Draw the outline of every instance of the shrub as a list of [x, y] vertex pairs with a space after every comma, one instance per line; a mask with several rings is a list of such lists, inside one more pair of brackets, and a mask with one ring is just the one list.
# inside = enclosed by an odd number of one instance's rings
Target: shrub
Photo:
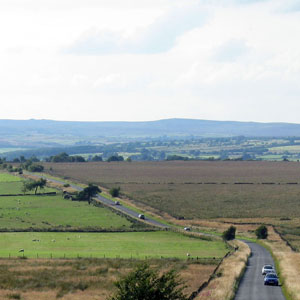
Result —
[[116, 188], [111, 188], [109, 191], [110, 195], [113, 197], [118, 197], [120, 193], [120, 187]]
[[161, 275], [159, 275], [157, 271], [150, 269], [149, 265], [143, 264], [138, 267], [133, 271], [129, 273], [126, 277], [116, 282], [117, 291], [115, 295], [109, 298], [111, 300], [157, 300], [155, 299], [164, 300], [187, 300], [188, 298], [183, 294], [183, 290], [185, 287], [179, 279], [177, 279], [177, 275], [174, 270], [169, 271]]
[[255, 231], [255, 233], [258, 239], [266, 239], [268, 235], [268, 230], [266, 226], [264, 225], [262, 225], [258, 227]]
[[224, 240], [231, 240], [235, 239], [236, 227], [232, 226], [230, 226], [227, 230], [223, 232], [222, 236]]

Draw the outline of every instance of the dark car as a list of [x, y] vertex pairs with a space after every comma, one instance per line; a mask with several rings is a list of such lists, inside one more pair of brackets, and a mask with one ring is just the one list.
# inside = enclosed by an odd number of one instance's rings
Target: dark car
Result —
[[274, 273], [268, 273], [264, 278], [264, 285], [273, 285], [278, 286], [279, 282], [278, 280], [278, 276]]

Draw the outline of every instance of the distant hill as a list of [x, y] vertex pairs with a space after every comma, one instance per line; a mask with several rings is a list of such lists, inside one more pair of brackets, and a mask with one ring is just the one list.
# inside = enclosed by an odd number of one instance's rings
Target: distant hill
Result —
[[300, 124], [282, 123], [268, 123], [246, 122], [224, 121], [216, 121], [189, 119], [166, 119], [162, 120], [145, 122], [78, 122], [43, 120], [0, 120], [0, 144], [6, 137], [29, 136], [72, 136], [78, 138], [90, 139], [94, 137], [118, 137], [127, 138], [149, 137], [168, 136], [172, 137], [177, 136], [186, 136], [213, 137], [236, 136], [242, 135], [247, 136], [268, 137], [272, 136], [276, 137], [287, 136], [300, 136]]

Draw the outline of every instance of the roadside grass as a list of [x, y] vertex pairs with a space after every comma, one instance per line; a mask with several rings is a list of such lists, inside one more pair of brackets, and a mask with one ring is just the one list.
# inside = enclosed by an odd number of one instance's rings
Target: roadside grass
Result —
[[268, 248], [271, 252], [276, 264], [279, 271], [280, 278], [282, 281], [282, 288], [285, 296], [287, 300], [300, 300], [300, 287], [299, 283], [300, 271], [300, 253], [292, 251], [280, 237], [273, 229], [272, 227], [268, 227], [268, 233], [269, 231], [268, 239], [260, 242]]
[[216, 300], [233, 299], [238, 285], [247, 263], [250, 252], [250, 248], [244, 243], [237, 240], [231, 241], [231, 245], [235, 247], [239, 247], [239, 249], [223, 260], [217, 272], [215, 277], [209, 284], [205, 289], [204, 288], [194, 300]]
[[[137, 258], [141, 259], [148, 258], [175, 258], [186, 259], [189, 252], [191, 258], [215, 258], [217, 259], [223, 257], [228, 250], [225, 244], [220, 240], [209, 241], [193, 237], [189, 237], [183, 234], [164, 231], [157, 231], [155, 232], [141, 232], [103, 233], [96, 233], [48, 232], [0, 233], [0, 240], [1, 247], [0, 252], [0, 257], [15, 257], [23, 255], [29, 258], [43, 258], [49, 258], [51, 257], [60, 258], [64, 257], [73, 258], [78, 256], [83, 257], [100, 257], [117, 258]], [[19, 253], [19, 249], [24, 249], [24, 254]]]
[[[113, 293], [115, 289], [113, 282], [126, 274], [138, 266], [143, 261], [132, 259], [86, 259], [60, 260], [34, 259], [30, 260], [10, 259], [0, 259], [0, 299], [20, 299], [29, 300], [33, 299], [46, 300], [58, 298], [77, 300], [81, 299], [92, 300], [96, 299], [103, 300]], [[163, 272], [171, 268], [176, 270], [187, 286], [184, 291], [188, 296], [199, 287], [203, 282], [207, 280], [215, 267], [215, 262], [204, 264], [190, 260], [189, 261], [174, 259], [150, 259], [146, 261], [151, 267]]]
[[29, 230], [33, 229], [40, 230], [58, 229], [67, 231], [78, 230], [109, 230], [107, 231], [120, 230], [125, 231], [135, 229], [135, 225], [123, 216], [119, 215], [104, 207], [97, 207], [90, 205], [86, 202], [66, 200], [61, 195], [51, 196], [46, 196], [35, 195], [31, 196], [6, 196], [0, 197], [0, 231]]

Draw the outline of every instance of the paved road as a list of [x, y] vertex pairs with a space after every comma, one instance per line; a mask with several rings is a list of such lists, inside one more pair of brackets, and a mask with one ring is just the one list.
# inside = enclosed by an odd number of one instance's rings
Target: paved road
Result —
[[[131, 209], [121, 205], [115, 205], [115, 202], [98, 194], [95, 198], [101, 203], [111, 207], [114, 209], [132, 217], [137, 218], [138, 218], [139, 213]], [[145, 222], [151, 225], [158, 226], [164, 228], [169, 228], [169, 226], [165, 224], [159, 222], [146, 216], [145, 218]], [[61, 184], [66, 184], [64, 183], [66, 182], [46, 177], [48, 176], [42, 176], [30, 173], [25, 173], [27, 174], [36, 177], [40, 178], [44, 178], [48, 181]], [[71, 184], [70, 186], [74, 189], [78, 191], [79, 191], [83, 190], [83, 188], [77, 185]]]
[[269, 252], [263, 247], [255, 243], [245, 241], [250, 247], [253, 255], [249, 258], [249, 262], [235, 298], [235, 300], [286, 300], [282, 293], [281, 287], [271, 286], [264, 286], [263, 277], [261, 273], [262, 267], [265, 264], [270, 264], [274, 265], [274, 262]]

